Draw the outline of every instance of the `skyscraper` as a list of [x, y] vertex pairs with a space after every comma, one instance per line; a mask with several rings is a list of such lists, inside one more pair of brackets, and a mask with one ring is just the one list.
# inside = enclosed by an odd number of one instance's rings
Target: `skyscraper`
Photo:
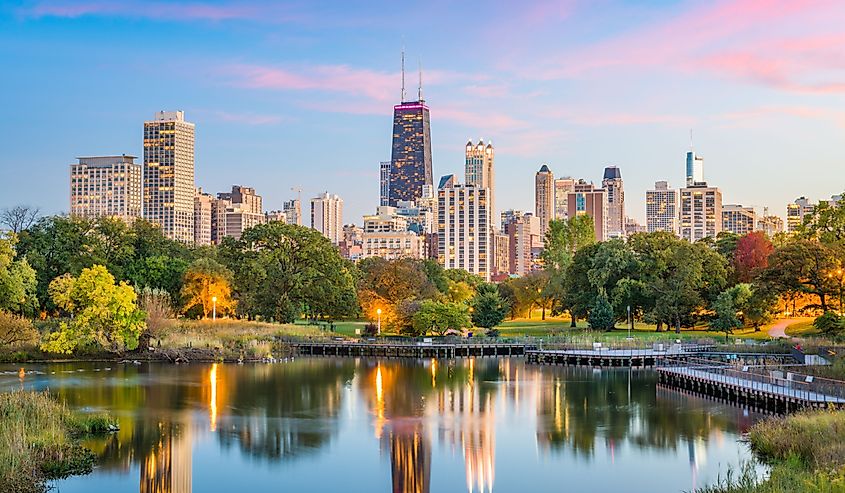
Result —
[[805, 216], [812, 215], [816, 209], [816, 204], [810, 202], [806, 197], [803, 196], [798, 198], [793, 202], [787, 205], [787, 232], [791, 233], [797, 231], [804, 221]]
[[152, 120], [144, 122], [144, 156], [143, 213], [145, 218], [160, 226], [166, 237], [187, 243], [194, 242], [194, 216], [195, 174], [194, 153], [195, 127], [193, 123], [186, 122], [182, 110], [170, 112], [157, 112]]
[[194, 245], [212, 245], [212, 210], [214, 199], [210, 194], [204, 193], [201, 187], [196, 189], [194, 201]]
[[430, 125], [430, 112], [422, 96], [422, 88], [421, 75], [417, 101], [408, 102], [405, 100], [404, 67], [404, 52], [403, 54], [401, 103], [394, 107], [391, 164], [387, 205], [396, 206], [399, 200], [418, 201], [422, 194], [422, 186], [433, 185]]
[[657, 181], [653, 190], [646, 190], [646, 226], [648, 232], [665, 231], [675, 234], [679, 234], [678, 219], [679, 221], [679, 194], [678, 190], [670, 188], [666, 181]]
[[438, 260], [445, 269], [462, 269], [482, 277], [486, 280], [490, 280], [492, 255], [490, 215], [487, 209], [488, 204], [487, 197], [489, 189], [455, 183], [454, 175], [447, 175], [442, 178], [438, 187], [438, 205], [437, 209], [438, 219]]
[[686, 159], [686, 186], [689, 187], [695, 185], [695, 184], [704, 182], [703, 169], [703, 157], [698, 155], [692, 148], [687, 152]]
[[141, 215], [141, 194], [142, 165], [134, 162], [137, 157], [125, 155], [115, 156], [78, 157], [78, 163], [70, 164], [70, 214], [75, 216], [90, 217], [115, 217], [130, 222]]
[[679, 217], [681, 237], [691, 242], [697, 241], [705, 237], [716, 237], [722, 230], [722, 195], [720, 189], [716, 187], [708, 187], [706, 183], [699, 182], [695, 185], [680, 189], [680, 213]]
[[311, 199], [311, 227], [324, 235], [335, 245], [339, 244], [343, 239], [343, 200], [338, 196], [325, 192]]
[[391, 161], [382, 161], [380, 164], [380, 200], [379, 205], [384, 206], [389, 205], [390, 195], [389, 196], [390, 185], [390, 181]]
[[542, 238], [545, 239], [545, 235], [550, 221], [553, 217], [554, 213], [554, 176], [546, 164], [543, 164], [535, 176], [535, 214], [540, 222], [540, 233]]
[[554, 219], [559, 220], [564, 220], [568, 219], [568, 194], [574, 191], [576, 180], [571, 177], [564, 177], [554, 180]]
[[722, 210], [722, 230], [743, 236], [756, 230], [757, 215], [753, 207], [745, 207], [741, 205], [733, 204], [724, 204]]
[[607, 222], [608, 237], [620, 237], [624, 236], [625, 221], [625, 200], [623, 182], [619, 168], [616, 166], [607, 166], [604, 171], [602, 186], [607, 192], [608, 209]]
[[608, 203], [607, 191], [601, 188], [597, 189], [593, 184], [580, 180], [575, 186], [575, 191], [568, 194], [568, 217], [571, 218], [582, 215], [586, 215], [592, 218], [594, 225], [595, 241], [603, 241], [608, 239], [608, 229], [607, 225]]
[[488, 196], [488, 209], [492, 217], [495, 217], [494, 198], [494, 149], [491, 141], [485, 146], [482, 139], [476, 145], [470, 140], [467, 144], [465, 150], [465, 180], [466, 184], [489, 189]]

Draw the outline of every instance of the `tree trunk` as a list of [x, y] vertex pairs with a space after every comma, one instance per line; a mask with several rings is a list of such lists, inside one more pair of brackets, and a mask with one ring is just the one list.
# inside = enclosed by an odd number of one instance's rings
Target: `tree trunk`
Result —
[[544, 303], [542, 307], [542, 311], [541, 320], [543, 320], [544, 321], [546, 317], [545, 313], [546, 313], [545, 309], [545, 305]]
[[656, 326], [656, 332], [662, 332], [663, 330], [663, 322], [662, 320], [658, 320]]
[[675, 322], [676, 327], [675, 330], [676, 334], [680, 334], [681, 325], [680, 318], [679, 316], [676, 316], [676, 324]]
[[577, 317], [574, 313], [570, 311], [571, 318], [570, 327], [572, 328], [576, 328], [577, 326]]

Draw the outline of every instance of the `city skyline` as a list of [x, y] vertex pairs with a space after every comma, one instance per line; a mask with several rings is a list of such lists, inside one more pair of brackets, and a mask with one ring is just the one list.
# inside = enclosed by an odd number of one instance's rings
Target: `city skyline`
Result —
[[[617, 164], [626, 176], [627, 214], [644, 224], [644, 193], [659, 179], [681, 187], [689, 128], [695, 129], [695, 149], [707, 158], [706, 181], [722, 188], [725, 203], [741, 203], [785, 217], [785, 205], [803, 194], [815, 202], [841, 192], [845, 176], [837, 148], [844, 116], [834, 56], [838, 31], [832, 21], [844, 7], [825, 3], [810, 9], [792, 4], [669, 2], [640, 5], [613, 3], [604, 15], [575, 4], [544, 4], [515, 13], [508, 5], [490, 5], [490, 19], [509, 27], [535, 26], [527, 41], [552, 40], [548, 47], [524, 56], [529, 46], [492, 44], [475, 29], [448, 23], [441, 27], [455, 39], [406, 33], [392, 20], [403, 13], [366, 6], [360, 16], [343, 17], [317, 6], [291, 16], [266, 3], [158, 4], [147, 10], [127, 1], [70, 5], [62, 1], [18, 2], [0, 7], [4, 61], [17, 67], [16, 76], [2, 82], [5, 94], [19, 94], [8, 106], [26, 123], [3, 121], [5, 155], [0, 160], [0, 178], [18, 183], [0, 205], [33, 204], [47, 213], [67, 212], [65, 166], [74, 155], [142, 155], [136, 125], [158, 109], [182, 109], [197, 126], [196, 184], [208, 190], [224, 190], [233, 183], [259, 185], [271, 211], [292, 198], [291, 186], [302, 186], [307, 198], [327, 189], [344, 197], [349, 218], [359, 218], [377, 206], [378, 170], [373, 164], [390, 158], [390, 110], [399, 96], [399, 54], [404, 40], [410, 60], [421, 59], [432, 124], [433, 181], [461, 166], [465, 141], [480, 138], [496, 141], [498, 187], [497, 208], [533, 209], [533, 172], [544, 162], [559, 176], [581, 177], [598, 182], [605, 165]], [[698, 26], [695, 34], [654, 52], [660, 71], [639, 56]], [[353, 32], [366, 15], [380, 41], [376, 47]], [[20, 162], [45, 171], [44, 176], [16, 176]], [[787, 170], [799, 165], [803, 172], [787, 179], [772, 169]], [[624, 85], [608, 82], [619, 70], [631, 75]], [[732, 39], [733, 48], [708, 43], [720, 36]], [[707, 23], [722, 17], [731, 19], [709, 33]], [[561, 54], [574, 54], [564, 69], [555, 65]], [[656, 91], [656, 83], [683, 87], [681, 91]], [[564, 36], [560, 27], [586, 23], [584, 27]], [[171, 57], [163, 61], [152, 55], [166, 45]], [[154, 74], [160, 63], [173, 74], [165, 79]], [[421, 21], [445, 15], [441, 9], [422, 14]], [[56, 51], [47, 46], [57, 39], [72, 40]], [[152, 37], [125, 30], [141, 24]], [[472, 12], [471, 6], [460, 6], [449, 17]], [[188, 49], [179, 41], [190, 36], [199, 42]], [[755, 25], [763, 20], [774, 27], [762, 32]], [[279, 55], [280, 47], [294, 48], [295, 55]], [[799, 80], [789, 74], [794, 67], [806, 76]], [[43, 77], [47, 66], [57, 77]], [[96, 73], [80, 79], [78, 72]], [[486, 75], [495, 68], [502, 76]]]

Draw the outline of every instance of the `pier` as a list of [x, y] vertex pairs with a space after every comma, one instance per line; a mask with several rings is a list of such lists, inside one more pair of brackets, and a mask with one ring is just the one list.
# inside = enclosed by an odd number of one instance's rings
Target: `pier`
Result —
[[802, 365], [766, 366], [737, 366], [693, 358], [664, 358], [657, 367], [659, 384], [665, 386], [777, 413], [786, 413], [805, 408], [845, 408], [845, 382], [815, 377], [801, 373], [806, 367]]
[[501, 343], [448, 343], [408, 342], [404, 343], [390, 342], [367, 343], [351, 342], [303, 342], [291, 343], [290, 346], [297, 354], [305, 356], [362, 357], [401, 358], [443, 358], [522, 356], [536, 346], [529, 344]]
[[592, 349], [584, 348], [533, 350], [526, 351], [527, 362], [531, 364], [581, 366], [610, 367], [654, 367], [661, 360], [667, 357], [683, 358], [690, 355], [697, 355], [705, 351], [712, 350], [713, 345], [685, 344], [674, 344], [670, 345], [656, 344], [651, 348], [611, 348], [595, 345]]

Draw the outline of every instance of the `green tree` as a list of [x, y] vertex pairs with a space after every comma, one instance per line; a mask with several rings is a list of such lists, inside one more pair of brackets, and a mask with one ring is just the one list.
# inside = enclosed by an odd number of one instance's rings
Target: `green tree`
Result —
[[725, 333], [726, 341], [734, 329], [742, 327], [744, 325], [741, 319], [743, 306], [744, 308], [751, 299], [753, 295], [751, 285], [743, 283], [729, 288], [720, 293], [712, 305], [714, 316], [710, 324], [711, 328]]
[[95, 344], [109, 351], [116, 352], [135, 349], [138, 345], [138, 339], [144, 328], [145, 313], [136, 307], [136, 292], [125, 282], [115, 283], [115, 279], [103, 265], [96, 265], [90, 268], [84, 268], [77, 278], [68, 274], [56, 278], [50, 285], [49, 290], [53, 301], [57, 307], [73, 316], [72, 321], [61, 323], [58, 330], [47, 335], [41, 345], [42, 350], [57, 353], [71, 354], [80, 346]]
[[217, 314], [222, 315], [234, 313], [236, 302], [232, 297], [231, 288], [232, 273], [224, 266], [210, 258], [200, 258], [191, 263], [184, 275], [184, 280], [181, 293], [183, 301], [183, 313], [200, 312], [204, 318], [208, 318], [216, 307]]
[[[544, 295], [550, 300], [553, 313], [557, 313], [567, 310], [566, 301], [566, 275], [575, 255], [581, 248], [595, 243], [595, 235], [594, 224], [591, 217], [584, 215], [564, 220], [551, 220], [547, 231], [544, 246], [541, 256], [544, 268], [548, 276], [548, 284], [544, 290]], [[576, 317], [572, 315], [572, 323], [574, 327]]]
[[813, 321], [813, 325], [815, 329], [824, 334], [834, 334], [842, 331], [845, 327], [845, 318], [832, 311], [827, 311]]
[[17, 258], [15, 247], [15, 237], [11, 236], [7, 238], [0, 238], [0, 310], [6, 311], [18, 314], [33, 315], [37, 308], [37, 291], [36, 274], [25, 258]]
[[600, 294], [597, 298], [594, 304], [590, 310], [588, 320], [591, 329], [611, 331], [615, 326], [615, 316], [613, 312], [613, 308], [607, 298], [605, 294]]
[[430, 331], [443, 336], [448, 330], [454, 330], [458, 331], [469, 325], [468, 308], [462, 304], [429, 300], [425, 300], [421, 304], [419, 309], [413, 317], [413, 327], [417, 335], [424, 335]]
[[[359, 261], [358, 268], [360, 274], [357, 286], [357, 294], [362, 312], [366, 318], [374, 321], [377, 317], [377, 310], [381, 308], [382, 332], [399, 332], [410, 327], [410, 320], [419, 305], [411, 302], [438, 297], [440, 292], [429, 276], [429, 269], [438, 272], [428, 263], [406, 258], [393, 260], [373, 257]], [[444, 287], [450, 282], [443, 275], [442, 280]], [[442, 276], [442, 267], [439, 272]]]
[[479, 286], [470, 304], [472, 309], [471, 314], [472, 323], [476, 326], [490, 329], [501, 324], [508, 312], [509, 308], [505, 300], [500, 296], [498, 288], [492, 284], [484, 284]]
[[838, 279], [832, 275], [842, 266], [834, 249], [816, 241], [799, 239], [787, 243], [777, 248], [768, 259], [768, 267], [760, 273], [758, 281], [769, 292], [781, 295], [792, 293], [798, 293], [817, 297], [819, 301], [817, 306], [824, 311], [828, 311], [828, 298], [834, 293], [838, 292]]

